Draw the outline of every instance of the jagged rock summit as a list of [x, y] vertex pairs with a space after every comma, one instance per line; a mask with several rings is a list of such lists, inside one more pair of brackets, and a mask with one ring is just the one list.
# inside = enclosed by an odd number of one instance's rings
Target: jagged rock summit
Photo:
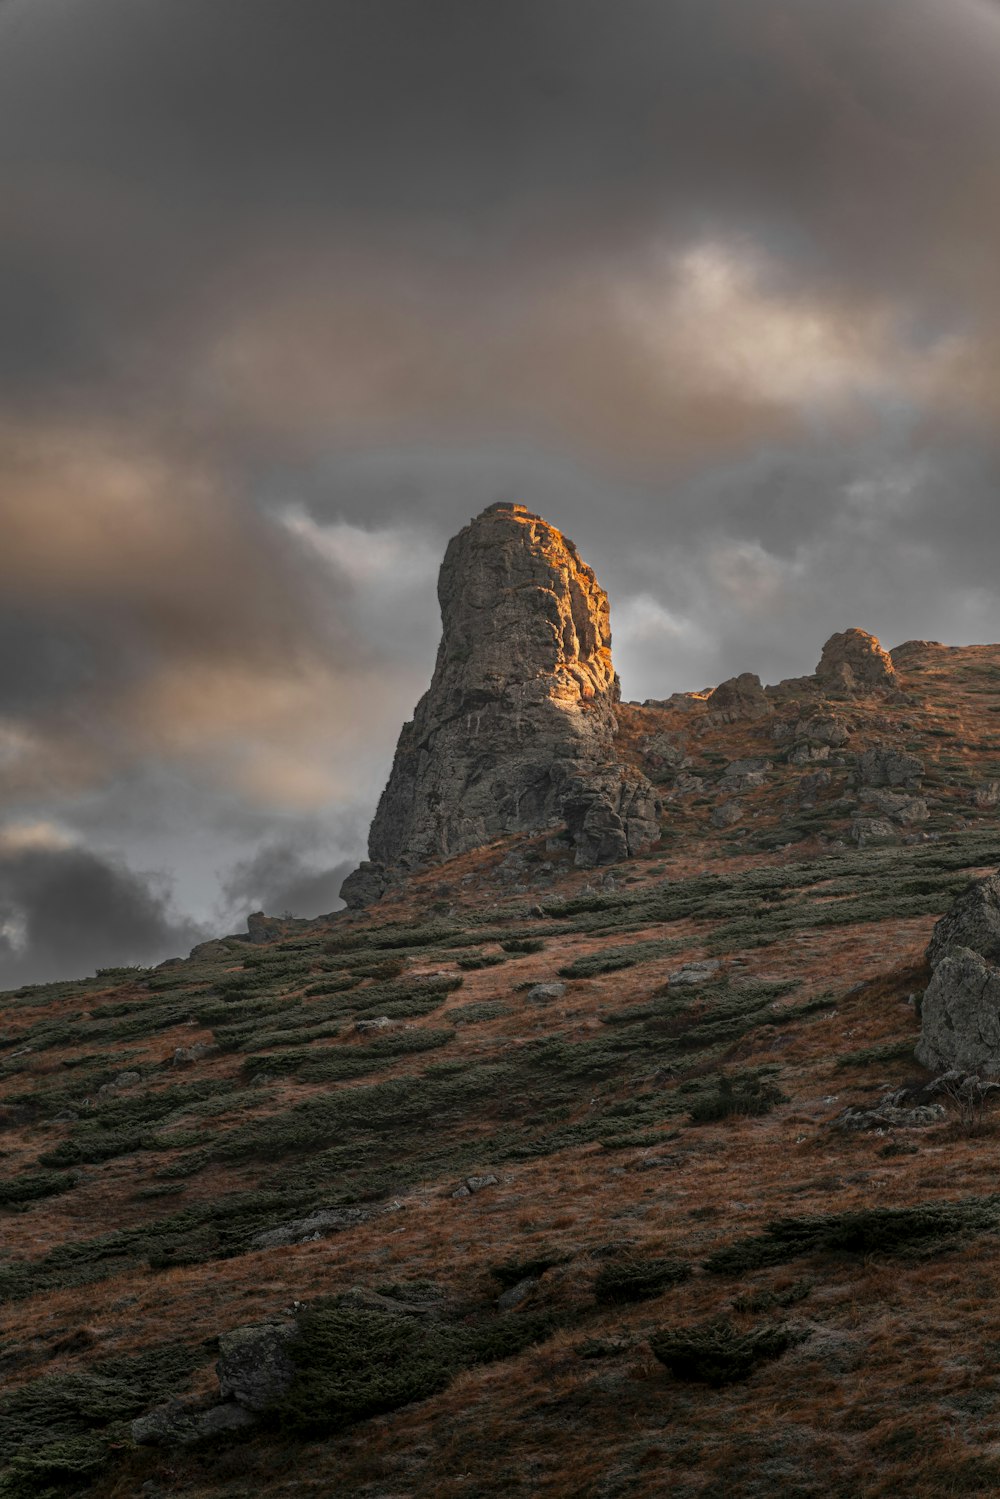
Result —
[[617, 763], [614, 743], [619, 685], [612, 663], [608, 599], [571, 541], [523, 505], [502, 502], [486, 509], [449, 542], [438, 584], [443, 632], [431, 685], [401, 733], [391, 774], [372, 824], [369, 840], [370, 861], [346, 880], [341, 895], [350, 906], [366, 905], [380, 894], [392, 872], [483, 845], [497, 836], [566, 824], [580, 864], [609, 863], [648, 848], [659, 837], [659, 802], [650, 784], [638, 773]]
[[896, 686], [897, 676], [892, 659], [876, 637], [861, 629], [853, 628], [832, 636], [825, 644], [815, 674], [818, 683], [825, 689], [850, 693], [867, 688], [886, 688]]

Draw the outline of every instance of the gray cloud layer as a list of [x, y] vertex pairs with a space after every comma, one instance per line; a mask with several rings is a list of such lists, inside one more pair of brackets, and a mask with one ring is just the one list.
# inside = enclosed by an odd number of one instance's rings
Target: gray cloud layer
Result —
[[[41, 900], [38, 869], [92, 857], [127, 880], [129, 867], [171, 871], [180, 905], [203, 921], [236, 919], [240, 905], [325, 906], [336, 870], [357, 856], [399, 725], [426, 681], [435, 643], [434, 571], [448, 534], [492, 499], [522, 497], [574, 536], [612, 595], [618, 663], [629, 695], [659, 695], [750, 668], [771, 679], [809, 669], [830, 632], [857, 623], [887, 637], [995, 638], [1000, 631], [993, 567], [1000, 364], [996, 176], [1000, 151], [1000, 14], [983, 0], [454, 0], [280, 0], [9, 0], [0, 13], [0, 517], [0, 833], [51, 825], [50, 853], [7, 858], [3, 887], [15, 936]], [[122, 948], [154, 950], [177, 925], [136, 876], [136, 905], [107, 893]], [[92, 961], [86, 942], [57, 934], [7, 957], [10, 975]]]

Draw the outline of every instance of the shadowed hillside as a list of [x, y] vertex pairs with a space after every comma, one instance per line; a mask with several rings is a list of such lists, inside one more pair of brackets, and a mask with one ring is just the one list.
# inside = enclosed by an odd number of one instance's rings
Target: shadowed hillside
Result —
[[810, 679], [775, 693], [766, 716], [724, 722], [709, 697], [620, 708], [619, 752], [655, 782], [664, 804], [663, 841], [643, 857], [596, 871], [576, 868], [572, 846], [553, 833], [512, 836], [411, 874], [370, 909], [307, 922], [251, 921], [253, 938], [225, 938], [151, 971], [123, 969], [4, 996], [1, 1494], [368, 1495], [861, 1495], [989, 1493], [998, 1487], [995, 1281], [1000, 1270], [994, 1114], [945, 1094], [923, 1110], [886, 1111], [885, 1096], [930, 1079], [913, 1061], [929, 931], [970, 878], [1000, 863], [995, 804], [1000, 772], [1000, 648], [912, 645], [897, 653], [894, 686], [830, 697]]

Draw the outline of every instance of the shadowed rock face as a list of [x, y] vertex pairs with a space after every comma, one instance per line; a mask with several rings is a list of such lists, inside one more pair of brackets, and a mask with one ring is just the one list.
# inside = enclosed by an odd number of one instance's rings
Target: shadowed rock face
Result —
[[1000, 1075], [1000, 938], [1000, 875], [994, 874], [975, 881], [957, 897], [950, 910], [936, 924], [926, 953], [933, 973], [921, 1004], [921, 1037], [916, 1052], [917, 1059], [930, 1069], [957, 1068], [990, 1076]]
[[[453, 855], [509, 833], [538, 830], [567, 821], [563, 803], [571, 798], [579, 863], [609, 862], [648, 846], [658, 835], [656, 797], [645, 778], [616, 764], [614, 744], [619, 683], [612, 664], [608, 598], [570, 540], [521, 505], [502, 504], [488, 508], [449, 543], [438, 582], [443, 632], [431, 685], [401, 733], [390, 778], [372, 824], [368, 846], [372, 863], [364, 873], [365, 904], [378, 881], [377, 867], [406, 868], [431, 857]], [[589, 786], [601, 808], [580, 812], [580, 796]], [[361, 896], [361, 881], [351, 876], [343, 897]]]

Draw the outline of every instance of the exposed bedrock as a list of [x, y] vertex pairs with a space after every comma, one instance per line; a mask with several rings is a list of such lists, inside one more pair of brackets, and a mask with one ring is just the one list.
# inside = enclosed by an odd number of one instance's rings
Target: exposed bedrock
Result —
[[608, 598], [570, 540], [522, 505], [500, 504], [489, 507], [449, 542], [438, 582], [443, 631], [431, 685], [401, 733], [390, 777], [373, 820], [369, 840], [370, 861], [363, 875], [350, 875], [342, 893], [349, 904], [368, 904], [384, 878], [431, 858], [458, 854], [504, 835], [568, 824], [579, 864], [608, 863], [646, 849], [659, 837], [659, 802], [653, 787], [637, 772], [619, 767], [614, 749], [619, 682], [612, 666]]

